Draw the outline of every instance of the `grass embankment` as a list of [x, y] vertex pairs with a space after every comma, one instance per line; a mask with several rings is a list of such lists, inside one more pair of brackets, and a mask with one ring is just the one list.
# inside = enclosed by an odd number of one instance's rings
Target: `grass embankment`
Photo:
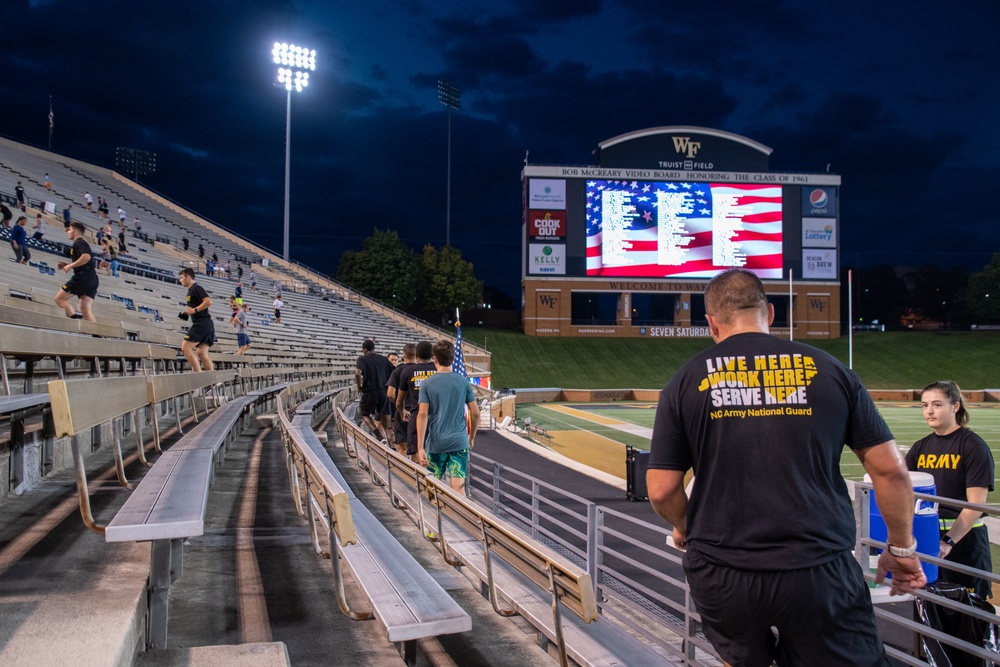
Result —
[[[712, 344], [709, 339], [666, 339], [564, 338], [532, 337], [514, 332], [463, 327], [463, 334], [469, 341], [486, 346], [493, 353], [492, 386], [497, 389], [505, 387], [618, 388], [661, 388], [690, 356]], [[1000, 332], [905, 332], [867, 333], [854, 335], [854, 367], [867, 387], [879, 389], [918, 389], [937, 379], [952, 379], [965, 389], [1000, 388]], [[807, 342], [830, 353], [846, 364], [848, 360], [848, 339]]]

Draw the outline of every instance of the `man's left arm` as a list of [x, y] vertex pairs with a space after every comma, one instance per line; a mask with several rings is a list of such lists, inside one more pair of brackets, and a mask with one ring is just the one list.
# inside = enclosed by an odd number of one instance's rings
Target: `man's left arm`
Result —
[[469, 439], [469, 445], [471, 449], [474, 445], [474, 441], [480, 419], [480, 412], [476, 401], [472, 400], [467, 404], [469, 411], [470, 426]]

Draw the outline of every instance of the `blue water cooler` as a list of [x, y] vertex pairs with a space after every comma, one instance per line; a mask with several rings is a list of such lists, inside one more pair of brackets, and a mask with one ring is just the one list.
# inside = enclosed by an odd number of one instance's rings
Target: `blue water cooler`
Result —
[[[921, 499], [915, 499], [913, 533], [917, 541], [917, 551], [922, 554], [939, 557], [940, 533], [937, 503]], [[874, 489], [871, 494], [870, 513], [870, 535], [873, 540], [887, 541], [887, 529], [877, 504]], [[915, 492], [936, 496], [936, 486], [931, 474], [916, 472], [909, 472], [911, 482]], [[936, 582], [938, 576], [939, 566], [921, 561], [928, 583]], [[865, 475], [864, 482], [871, 483], [870, 475]]]

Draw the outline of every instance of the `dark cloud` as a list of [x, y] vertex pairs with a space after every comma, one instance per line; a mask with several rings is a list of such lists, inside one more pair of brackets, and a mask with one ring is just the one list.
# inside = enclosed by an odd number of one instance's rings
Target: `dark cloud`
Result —
[[587, 16], [597, 15], [601, 9], [601, 0], [515, 0], [513, 4], [522, 18], [529, 21], [550, 21], [561, 22]]

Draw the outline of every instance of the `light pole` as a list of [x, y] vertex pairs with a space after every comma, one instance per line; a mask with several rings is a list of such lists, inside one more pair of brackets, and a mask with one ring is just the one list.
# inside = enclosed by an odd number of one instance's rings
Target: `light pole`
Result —
[[450, 215], [451, 193], [451, 111], [460, 109], [460, 90], [455, 86], [450, 83], [438, 80], [438, 86], [439, 102], [447, 107], [448, 125], [447, 156], [447, 188], [446, 211], [446, 245], [450, 247]]
[[289, 262], [289, 246], [290, 156], [291, 94], [292, 90], [299, 92], [308, 85], [310, 71], [314, 71], [316, 51], [291, 44], [275, 43], [272, 52], [274, 63], [280, 65], [278, 72], [278, 83], [284, 86], [287, 93], [286, 116], [286, 149], [285, 166], [283, 259]]

